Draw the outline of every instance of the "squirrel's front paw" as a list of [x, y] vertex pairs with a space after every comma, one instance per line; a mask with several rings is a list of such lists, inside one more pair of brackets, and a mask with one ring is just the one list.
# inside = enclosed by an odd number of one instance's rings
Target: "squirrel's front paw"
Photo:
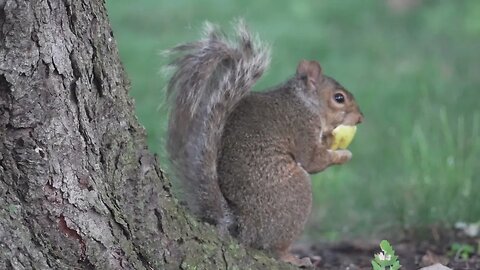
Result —
[[352, 157], [352, 153], [348, 150], [343, 149], [341, 150], [328, 150], [332, 157], [332, 163], [335, 164], [343, 164], [351, 160]]

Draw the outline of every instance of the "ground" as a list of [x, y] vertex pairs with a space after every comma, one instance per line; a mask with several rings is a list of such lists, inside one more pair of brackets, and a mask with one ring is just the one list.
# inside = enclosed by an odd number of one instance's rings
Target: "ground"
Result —
[[[480, 269], [480, 236], [472, 237], [468, 237], [462, 232], [454, 230], [432, 228], [422, 233], [416, 232], [414, 233], [410, 232], [406, 233], [399, 239], [391, 242], [398, 256], [403, 269], [408, 270], [412, 270], [438, 263], [442, 264], [456, 270], [476, 270]], [[378, 244], [380, 240], [368, 239], [370, 240], [351, 240], [333, 243], [325, 243], [319, 242], [312, 245], [300, 244], [295, 247], [293, 251], [301, 256], [319, 256], [320, 260], [317, 268], [325, 270], [336, 269], [361, 270], [372, 269], [371, 262], [374, 254], [380, 252]], [[469, 245], [477, 249], [475, 252], [466, 259], [462, 258], [462, 254], [461, 250], [452, 251], [452, 247], [456, 244]]]

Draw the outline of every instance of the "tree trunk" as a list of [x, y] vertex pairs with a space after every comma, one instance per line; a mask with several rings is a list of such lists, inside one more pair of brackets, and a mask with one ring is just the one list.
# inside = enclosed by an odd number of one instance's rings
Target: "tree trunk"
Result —
[[0, 269], [275, 269], [291, 267], [276, 262], [255, 251], [246, 250], [231, 240], [219, 238], [212, 227], [197, 222], [184, 212], [172, 196], [170, 184], [157, 164], [157, 160], [146, 148], [144, 131], [135, 118], [133, 101], [128, 97], [128, 82], [120, 62], [116, 45], [102, 0], [0, 0], [0, 260]]

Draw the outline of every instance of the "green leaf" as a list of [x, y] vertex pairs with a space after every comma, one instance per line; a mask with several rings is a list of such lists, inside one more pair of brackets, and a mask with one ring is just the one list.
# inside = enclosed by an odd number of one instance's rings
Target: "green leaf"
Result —
[[400, 263], [398, 262], [400, 261], [396, 261], [390, 268], [390, 270], [399, 270], [401, 267]]
[[386, 240], [382, 240], [380, 244], [381, 249], [388, 255], [394, 255], [394, 251], [392, 247], [388, 241]]
[[379, 265], [376, 261], [372, 260], [371, 262], [373, 269], [374, 270], [384, 270], [384, 268]]
[[375, 255], [374, 258], [375, 258], [375, 262], [383, 269], [387, 266], [389, 265], [387, 261], [381, 260], [379, 256], [377, 255]]
[[387, 262], [389, 262], [389, 265], [391, 265], [395, 263], [398, 259], [398, 256], [395, 255], [391, 255], [391, 259]]
[[475, 252], [475, 247], [471, 246], [473, 245], [457, 243], [453, 243], [451, 246], [450, 250], [448, 253], [449, 256], [453, 256], [457, 254], [464, 260], [468, 260], [470, 256], [474, 254]]
[[452, 244], [451, 247], [452, 250], [457, 251], [461, 248], [461, 244], [460, 244], [456, 242]]
[[463, 250], [468, 253], [470, 253], [470, 254], [475, 252], [475, 248], [472, 245], [466, 244], [463, 246]]

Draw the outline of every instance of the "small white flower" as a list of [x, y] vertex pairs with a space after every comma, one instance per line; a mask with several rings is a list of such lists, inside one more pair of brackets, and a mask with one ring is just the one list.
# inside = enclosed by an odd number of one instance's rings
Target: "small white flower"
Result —
[[391, 259], [391, 255], [386, 255], [385, 253], [381, 252], [375, 255], [379, 256], [378, 257], [380, 261], [389, 261]]

